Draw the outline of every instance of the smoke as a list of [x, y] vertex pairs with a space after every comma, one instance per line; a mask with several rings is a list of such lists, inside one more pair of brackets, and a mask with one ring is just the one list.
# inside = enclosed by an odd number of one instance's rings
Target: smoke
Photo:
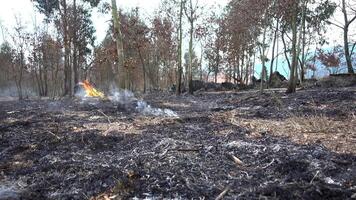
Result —
[[125, 105], [130, 104], [132, 102], [137, 101], [133, 93], [127, 90], [114, 90], [110, 93], [113, 94], [108, 97], [110, 101], [118, 103]]
[[144, 115], [162, 116], [171, 117], [178, 117], [178, 114], [172, 110], [168, 109], [153, 108], [153, 107], [146, 102], [142, 100], [137, 99], [134, 94], [130, 91], [126, 90], [115, 90], [111, 92], [112, 95], [108, 96], [109, 100], [115, 103], [121, 108], [123, 108], [129, 110], [134, 110]]
[[162, 116], [173, 117], [178, 117], [177, 113], [169, 109], [152, 108], [151, 106], [147, 104], [147, 102], [140, 100], [141, 101], [137, 101], [137, 103], [136, 110], [146, 115]]
[[[121, 90], [114, 87], [111, 87], [109, 94], [106, 98], [115, 104], [119, 110], [123, 110], [131, 112], [131, 111], [135, 111], [141, 113], [145, 115], [161, 116], [172, 117], [178, 117], [177, 113], [169, 109], [166, 109], [154, 108], [146, 102], [142, 100], [136, 98], [134, 94], [130, 91], [126, 90]], [[75, 96], [79, 99], [80, 99], [82, 104], [83, 103], [96, 104], [100, 102], [100, 98], [96, 98], [88, 97], [87, 93], [83, 87], [78, 85], [76, 89]]]
[[[0, 90], [0, 97], [4, 99], [5, 98], [9, 99], [10, 100], [18, 98], [19, 96], [18, 90], [16, 86], [9, 86], [5, 87], [1, 87]], [[22, 96], [24, 99], [37, 97], [38, 95], [33, 89], [29, 87], [23, 86], [22, 89]]]

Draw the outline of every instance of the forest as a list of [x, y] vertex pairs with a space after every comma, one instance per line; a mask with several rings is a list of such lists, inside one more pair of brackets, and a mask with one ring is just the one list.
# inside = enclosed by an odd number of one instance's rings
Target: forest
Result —
[[[15, 199], [83, 199], [97, 200], [122, 199], [356, 199], [356, 0], [156, 0], [151, 2], [155, 9], [147, 9], [148, 1], [137, 0], [137, 5], [123, 0], [14, 0], [14, 2], [2, 2], [0, 12], [0, 129], [0, 200]], [[33, 16], [15, 13], [11, 16], [2, 11], [20, 7], [19, 2], [25, 3]]]

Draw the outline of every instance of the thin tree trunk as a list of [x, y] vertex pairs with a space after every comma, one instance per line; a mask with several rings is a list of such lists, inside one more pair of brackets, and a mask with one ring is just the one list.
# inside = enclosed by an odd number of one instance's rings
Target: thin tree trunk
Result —
[[184, 4], [183, 0], [181, 0], [180, 3], [179, 23], [179, 34], [178, 51], [178, 74], [177, 81], [176, 94], [179, 95], [181, 94], [182, 76], [183, 71], [182, 66], [182, 49], [183, 29], [182, 25], [183, 9], [183, 4]]
[[285, 33], [283, 29], [282, 34], [282, 38], [281, 36], [284, 48], [284, 52], [285, 58], [287, 62], [289, 68], [291, 71], [291, 65], [288, 54], [287, 53], [287, 46], [285, 40], [285, 36], [284, 38]]
[[305, 55], [306, 37], [306, 13], [307, 1], [304, 0], [303, 3], [302, 26], [302, 57], [302, 61], [300, 65], [300, 79], [301, 85], [304, 81], [305, 77]]
[[73, 95], [71, 93], [72, 84], [71, 86], [71, 75], [72, 75], [70, 66], [69, 59], [70, 50], [68, 42], [69, 38], [68, 31], [68, 23], [67, 19], [68, 15], [67, 10], [67, 4], [66, 0], [62, 0], [62, 4], [63, 10], [62, 20], [63, 26], [62, 25], [63, 30], [64, 50], [64, 96], [70, 95], [69, 96]]
[[261, 78], [260, 93], [263, 93], [264, 87], [264, 82], [266, 74], [264, 73], [266, 73], [265, 58], [265, 44], [267, 28], [266, 26], [264, 29], [263, 35], [263, 39], [262, 44], [263, 45], [261, 49], [262, 49], [260, 53], [262, 65], [261, 75], [260, 80]]
[[297, 36], [298, 38], [297, 29], [297, 3], [295, 3], [294, 8], [294, 13], [293, 13], [291, 25], [292, 25], [292, 31], [293, 35], [292, 40], [292, 62], [290, 76], [289, 84], [288, 86], [287, 93], [295, 93], [296, 91], [296, 77], [295, 75], [297, 67]]
[[142, 65], [143, 75], [143, 85], [144, 89], [143, 87], [143, 92], [146, 93], [146, 68], [145, 63], [140, 49], [138, 46], [138, 51], [140, 60]]
[[352, 67], [352, 62], [349, 49], [348, 33], [350, 21], [349, 22], [348, 17], [346, 9], [346, 5], [345, 0], [342, 0], [342, 9], [345, 25], [343, 29], [344, 35], [344, 48], [346, 60], [348, 71], [348, 73], [353, 74], [354, 74], [353, 65]]
[[199, 63], [200, 67], [200, 81], [203, 81], [203, 71], [202, 64], [204, 52], [204, 50], [202, 47], [201, 49], [200, 64]]
[[[273, 83], [272, 82], [273, 66], [275, 58], [275, 50], [277, 38], [277, 34], [279, 30], [278, 31], [279, 27], [279, 19], [277, 19], [276, 25], [276, 29], [274, 33], [273, 43], [272, 48], [272, 54], [271, 58], [270, 69], [269, 84]], [[278, 52], [277, 53], [278, 55]]]
[[[76, 0], [73, 0], [73, 15], [74, 19], [73, 30], [72, 29], [73, 33], [73, 64], [72, 62], [73, 70], [73, 79], [72, 81], [73, 85], [77, 84], [79, 81], [79, 76], [78, 61], [78, 57], [77, 50], [78, 52], [77, 44], [78, 46], [77, 37], [77, 29], [79, 21], [78, 23], [77, 19], [77, 7]], [[71, 88], [74, 89], [74, 88], [75, 87]]]
[[188, 78], [188, 82], [189, 82], [188, 86], [189, 90], [189, 94], [193, 94], [194, 90], [193, 92], [192, 72], [193, 68], [192, 70], [193, 54], [193, 42], [194, 24], [194, 12], [193, 7], [192, 0], [190, 0], [190, 15], [189, 19], [190, 25], [190, 33], [189, 50], [189, 61]]
[[128, 73], [124, 66], [124, 58], [123, 41], [122, 37], [120, 19], [117, 7], [116, 0], [111, 0], [112, 6], [112, 14], [114, 25], [114, 33], [116, 41], [116, 47], [118, 58], [118, 60], [117, 67], [115, 71], [116, 75], [115, 76], [115, 81], [121, 89], [127, 89], [128, 84], [129, 80]]

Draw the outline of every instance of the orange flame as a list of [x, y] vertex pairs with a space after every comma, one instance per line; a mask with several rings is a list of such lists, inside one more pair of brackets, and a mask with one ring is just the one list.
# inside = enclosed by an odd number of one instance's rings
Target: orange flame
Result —
[[103, 98], [106, 96], [103, 93], [97, 90], [90, 84], [88, 80], [84, 80], [84, 81], [79, 83], [79, 85], [82, 85], [86, 93], [86, 96], [91, 97], [98, 97]]

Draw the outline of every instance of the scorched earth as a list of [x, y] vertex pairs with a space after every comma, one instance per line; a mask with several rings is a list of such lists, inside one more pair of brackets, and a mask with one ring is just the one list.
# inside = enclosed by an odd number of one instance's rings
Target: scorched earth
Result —
[[122, 108], [111, 101], [93, 100], [37, 100], [15, 101], [4, 100], [0, 102], [0, 199], [120, 199], [137, 198], [160, 199], [165, 198], [198, 199], [351, 199], [356, 197], [356, 163], [355, 96], [356, 88], [341, 89], [301, 90], [295, 94], [287, 95], [281, 90], [269, 90], [263, 95], [253, 91], [243, 92], [202, 92], [195, 95], [177, 97], [167, 93], [158, 93], [142, 96], [147, 103], [144, 108], [158, 109], [163, 112], [153, 113], [148, 110]]

